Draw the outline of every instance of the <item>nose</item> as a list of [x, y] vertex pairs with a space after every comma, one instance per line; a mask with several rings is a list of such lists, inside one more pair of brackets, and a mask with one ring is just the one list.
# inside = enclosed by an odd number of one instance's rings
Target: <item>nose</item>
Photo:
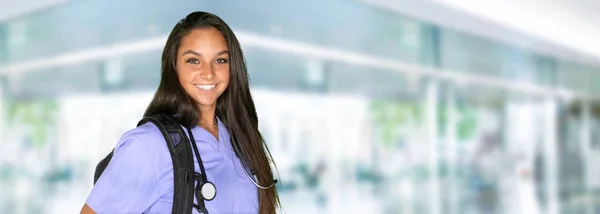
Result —
[[203, 63], [203, 67], [202, 65], [199, 72], [201, 78], [207, 80], [211, 80], [214, 78], [215, 74], [214, 67], [209, 63]]

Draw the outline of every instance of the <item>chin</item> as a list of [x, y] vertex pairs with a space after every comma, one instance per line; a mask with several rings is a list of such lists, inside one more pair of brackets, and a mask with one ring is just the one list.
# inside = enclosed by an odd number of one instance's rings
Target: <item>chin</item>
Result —
[[201, 99], [198, 102], [197, 100], [198, 105], [202, 107], [205, 106], [212, 106], [216, 105], [216, 99], [213, 100]]
[[202, 102], [198, 104], [202, 107], [204, 107], [212, 106], [216, 105], [216, 102], [208, 103]]

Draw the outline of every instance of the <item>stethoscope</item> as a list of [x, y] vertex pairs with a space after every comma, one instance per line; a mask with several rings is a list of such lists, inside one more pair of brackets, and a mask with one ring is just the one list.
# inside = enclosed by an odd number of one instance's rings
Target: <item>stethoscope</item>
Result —
[[[204, 205], [204, 200], [209, 201], [213, 200], [215, 198], [217, 191], [216, 186], [212, 182], [208, 181], [203, 163], [195, 141], [194, 136], [190, 128], [187, 126], [187, 130], [193, 149], [194, 153], [198, 162], [201, 173], [196, 172], [193, 177], [200, 182], [196, 185], [195, 191], [196, 199], [199, 204], [194, 204], [199, 213], [209, 214]], [[266, 190], [271, 188], [277, 184], [278, 180], [274, 179], [272, 183], [267, 186], [263, 186], [258, 183], [256, 173], [252, 170], [253, 177], [248, 171], [247, 167], [242, 162], [242, 167], [248, 179], [258, 188]], [[231, 137], [231, 143], [235, 153], [238, 158], [240, 153], [237, 143]]]

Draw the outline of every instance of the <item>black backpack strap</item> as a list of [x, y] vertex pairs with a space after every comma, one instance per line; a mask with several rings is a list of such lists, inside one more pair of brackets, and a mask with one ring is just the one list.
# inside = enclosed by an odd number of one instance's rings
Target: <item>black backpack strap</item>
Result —
[[192, 213], [192, 207], [194, 195], [194, 162], [191, 149], [190, 141], [180, 125], [173, 116], [159, 114], [143, 118], [138, 124], [138, 126], [142, 125], [148, 122], [154, 123], [158, 128], [166, 141], [171, 157], [173, 163], [174, 181], [174, 193], [172, 213], [177, 214], [188, 213]]
[[100, 177], [112, 158], [114, 152], [114, 148], [107, 156], [98, 163], [95, 169], [95, 171], [93, 183], [95, 186], [95, 184], [99, 178]]

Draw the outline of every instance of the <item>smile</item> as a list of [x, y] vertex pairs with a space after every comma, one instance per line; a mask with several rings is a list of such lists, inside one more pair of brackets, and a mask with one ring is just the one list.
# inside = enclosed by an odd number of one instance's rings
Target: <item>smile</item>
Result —
[[209, 90], [211, 90], [216, 87], [216, 83], [215, 85], [200, 85], [199, 84], [195, 85], [197, 88], [208, 91]]

